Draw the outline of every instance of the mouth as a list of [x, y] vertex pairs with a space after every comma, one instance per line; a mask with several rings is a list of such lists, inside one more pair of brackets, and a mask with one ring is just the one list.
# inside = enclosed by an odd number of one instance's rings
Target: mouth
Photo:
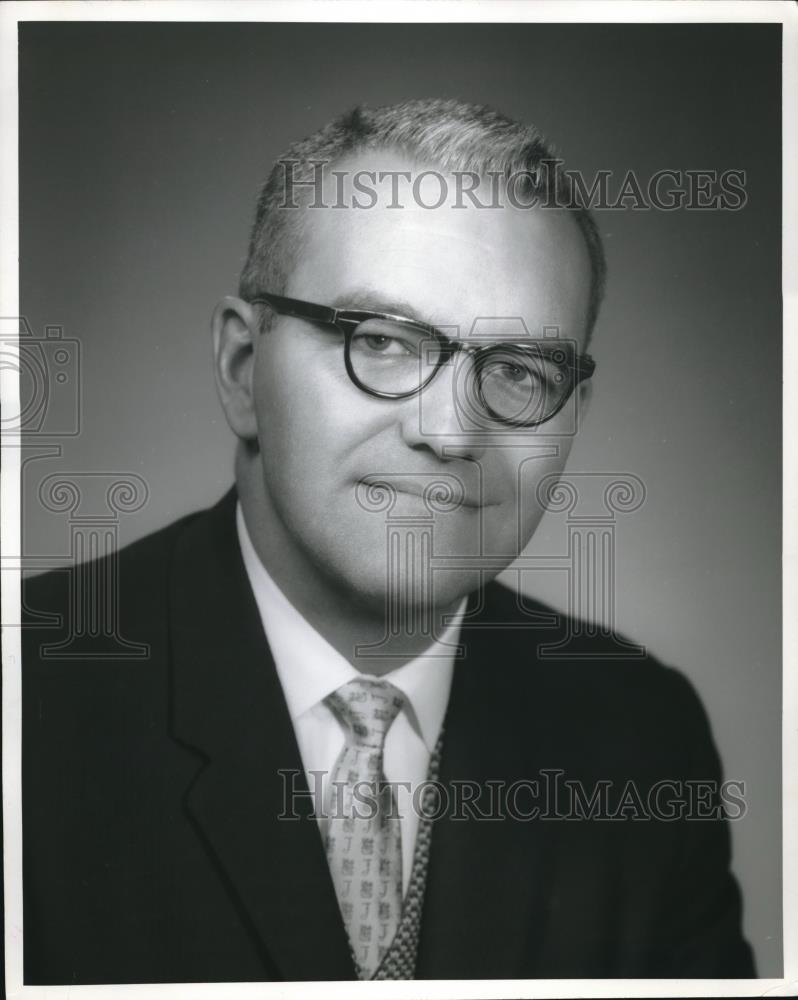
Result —
[[358, 498], [362, 505], [368, 509], [372, 509], [391, 506], [391, 498], [397, 494], [402, 494], [414, 497], [424, 503], [431, 512], [450, 512], [460, 509], [477, 510], [496, 505], [479, 499], [474, 492], [466, 490], [459, 478], [444, 474], [437, 476], [404, 474], [400, 476], [386, 476], [372, 475], [357, 480], [355, 485]]

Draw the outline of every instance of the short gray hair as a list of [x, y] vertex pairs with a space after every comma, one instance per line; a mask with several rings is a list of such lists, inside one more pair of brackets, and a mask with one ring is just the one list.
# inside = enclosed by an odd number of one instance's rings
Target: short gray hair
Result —
[[394, 149], [448, 172], [471, 172], [483, 177], [494, 175], [523, 180], [523, 193], [537, 196], [541, 202], [565, 207], [573, 214], [585, 241], [591, 265], [591, 285], [587, 321], [587, 340], [594, 327], [605, 286], [606, 266], [601, 237], [590, 211], [572, 198], [570, 181], [552, 147], [534, 126], [521, 124], [488, 107], [444, 99], [419, 99], [376, 108], [361, 105], [338, 117], [307, 138], [294, 143], [273, 166], [259, 197], [246, 260], [239, 282], [239, 295], [248, 300], [264, 289], [280, 294], [297, 260], [302, 245], [298, 217], [305, 213], [285, 210], [285, 164], [291, 162], [294, 182], [310, 177], [319, 161], [330, 164], [350, 154], [371, 150]]

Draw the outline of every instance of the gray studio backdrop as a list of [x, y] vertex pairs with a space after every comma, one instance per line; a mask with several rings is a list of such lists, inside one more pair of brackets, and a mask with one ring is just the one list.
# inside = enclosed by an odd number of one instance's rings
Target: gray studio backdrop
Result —
[[[28, 556], [65, 556], [72, 545], [67, 514], [46, 509], [37, 492], [45, 478], [61, 472], [130, 473], [147, 483], [148, 500], [136, 513], [118, 515], [119, 542], [125, 544], [188, 511], [212, 504], [231, 483], [233, 442], [215, 398], [210, 365], [209, 317], [216, 298], [235, 290], [257, 191], [270, 162], [289, 143], [349, 106], [433, 95], [487, 103], [543, 129], [571, 165], [586, 173], [702, 169], [745, 170], [748, 201], [743, 211], [600, 211], [611, 280], [592, 349], [598, 365], [591, 413], [571, 457], [570, 470], [633, 474], [646, 485], [643, 505], [616, 518], [615, 567], [617, 627], [687, 673], [705, 700], [729, 778], [745, 781], [748, 813], [733, 825], [734, 866], [745, 892], [745, 928], [756, 950], [760, 975], [781, 976], [780, 415], [781, 364], [780, 243], [780, 30], [779, 26], [509, 25], [252, 25], [26, 24], [21, 27], [21, 302], [35, 337], [60, 326], [63, 341], [77, 341], [65, 392], [80, 386], [75, 433], [29, 455], [23, 476], [24, 550]], [[548, 571], [524, 571], [520, 586], [565, 609], [567, 576], [554, 558]], [[567, 515], [548, 513], [529, 553], [555, 556], [566, 551]]]

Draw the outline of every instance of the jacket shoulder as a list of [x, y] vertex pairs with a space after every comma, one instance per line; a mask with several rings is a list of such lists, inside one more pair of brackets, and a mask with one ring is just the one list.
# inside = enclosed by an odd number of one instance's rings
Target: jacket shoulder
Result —
[[608, 737], [616, 744], [669, 747], [681, 757], [681, 751], [701, 746], [700, 755], [712, 770], [719, 769], [707, 713], [694, 684], [682, 670], [663, 662], [642, 644], [519, 594], [502, 584], [494, 583], [485, 588], [484, 597], [473, 635], [475, 661], [494, 663], [501, 673], [503, 689], [517, 692], [517, 705], [545, 703], [564, 731]]
[[79, 575], [86, 581], [100, 580], [112, 581], [111, 573], [116, 574], [116, 580], [124, 578], [129, 584], [153, 578], [163, 574], [168, 564], [177, 538], [186, 527], [202, 513], [194, 511], [114, 552], [66, 567], [53, 569], [38, 575], [22, 578], [22, 605], [23, 623], [32, 628], [41, 623], [38, 619], [38, 613], [58, 610], [68, 598], [69, 581]]

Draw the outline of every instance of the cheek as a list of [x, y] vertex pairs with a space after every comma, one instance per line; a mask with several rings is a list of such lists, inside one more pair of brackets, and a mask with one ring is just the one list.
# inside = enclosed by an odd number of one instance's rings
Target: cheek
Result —
[[281, 346], [276, 338], [258, 356], [254, 374], [254, 391], [258, 433], [264, 476], [271, 493], [278, 502], [281, 496], [292, 492], [299, 496], [308, 494], [310, 470], [315, 468], [320, 474], [319, 463], [323, 458], [325, 451], [321, 434], [327, 423], [317, 418], [318, 410], [308, 404], [309, 398], [316, 394], [308, 386], [307, 369], [301, 356], [292, 357], [288, 351], [277, 349]]
[[254, 372], [255, 405], [262, 459], [267, 480], [304, 505], [315, 499], [323, 499], [342, 477], [348, 453], [357, 446], [369, 427], [368, 401], [351, 383], [344, 368], [342, 351], [334, 341], [319, 341], [298, 335], [275, 338], [259, 353]]

